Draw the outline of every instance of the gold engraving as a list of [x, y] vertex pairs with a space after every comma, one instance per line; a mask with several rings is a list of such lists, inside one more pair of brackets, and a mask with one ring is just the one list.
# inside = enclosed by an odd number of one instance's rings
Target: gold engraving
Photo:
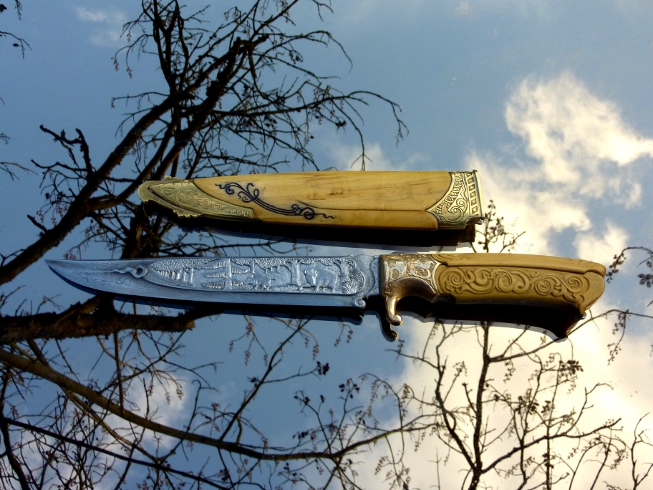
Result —
[[252, 209], [232, 204], [213, 197], [203, 192], [190, 180], [167, 178], [163, 181], [153, 181], [142, 184], [139, 189], [139, 195], [143, 202], [153, 201], [173, 211], [180, 217], [215, 217], [224, 219], [249, 220], [256, 219]]
[[426, 211], [434, 215], [438, 221], [440, 229], [459, 229], [464, 227], [470, 222], [478, 222], [483, 219], [482, 208], [482, 200], [480, 186], [476, 170], [472, 172], [450, 172], [451, 176], [451, 183], [448, 190], [443, 197]]
[[440, 264], [432, 255], [406, 254], [392, 254], [381, 256], [381, 283], [384, 287], [382, 293], [385, 300], [387, 320], [394, 325], [401, 325], [402, 319], [396, 312], [396, 305], [401, 298], [408, 296], [417, 296], [432, 302], [436, 300], [439, 295], [434, 273]]

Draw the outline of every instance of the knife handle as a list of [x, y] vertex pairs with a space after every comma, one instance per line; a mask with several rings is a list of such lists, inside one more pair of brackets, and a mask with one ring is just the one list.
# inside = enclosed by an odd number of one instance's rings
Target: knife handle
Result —
[[169, 178], [163, 181], [151, 181], [140, 185], [139, 195], [144, 202], [153, 201], [184, 217], [204, 217], [233, 220], [257, 221], [281, 225], [300, 225], [417, 230], [464, 230], [468, 224], [482, 221], [482, 200], [477, 172], [445, 172], [344, 171], [340, 172], [307, 172], [297, 173], [242, 175], [184, 180]]
[[[599, 264], [583, 260], [534, 255], [506, 254], [394, 254], [381, 256], [381, 287], [388, 322], [393, 325], [400, 325], [403, 319], [397, 313], [397, 304], [403, 297], [416, 296], [431, 302], [455, 303], [462, 309], [473, 309], [479, 321], [485, 318], [479, 315], [480, 307], [489, 306], [496, 312], [510, 313], [511, 308], [520, 309], [529, 313], [518, 322], [541, 327], [538, 316], [547, 310], [556, 310], [560, 314], [555, 318], [566, 318], [565, 325], [546, 325], [542, 327], [561, 337], [566, 337], [572, 328], [584, 315], [586, 310], [600, 297], [604, 290], [605, 267]], [[499, 315], [500, 322], [506, 315]]]

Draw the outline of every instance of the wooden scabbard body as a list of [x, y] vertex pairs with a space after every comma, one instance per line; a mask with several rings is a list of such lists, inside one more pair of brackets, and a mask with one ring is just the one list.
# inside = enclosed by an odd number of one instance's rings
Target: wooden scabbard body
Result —
[[345, 172], [313, 172], [278, 174], [243, 175], [185, 180], [168, 178], [162, 181], [145, 182], [139, 189], [139, 195], [144, 202], [155, 202], [182, 217], [195, 217], [283, 226], [319, 227], [373, 230], [442, 231], [467, 231], [483, 218], [480, 188], [477, 172], [434, 172], [350, 171]]

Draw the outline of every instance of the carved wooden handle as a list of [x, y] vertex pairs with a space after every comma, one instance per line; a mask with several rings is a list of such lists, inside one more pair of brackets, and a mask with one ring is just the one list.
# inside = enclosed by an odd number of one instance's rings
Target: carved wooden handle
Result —
[[416, 230], [463, 230], [468, 224], [479, 222], [483, 218], [479, 183], [477, 172], [367, 172], [350, 171], [346, 172], [314, 172], [254, 175], [244, 175], [187, 180], [169, 179], [144, 183], [138, 191], [142, 201], [153, 201], [173, 211], [179, 216], [260, 221], [277, 224]]
[[[517, 305], [522, 307], [533, 305], [533, 316], [542, 311], [542, 307], [561, 309], [569, 313], [569, 324], [564, 326], [554, 325], [547, 329], [563, 335], [584, 315], [586, 310], [600, 297], [604, 290], [604, 278], [606, 271], [602, 265], [584, 260], [532, 255], [504, 254], [396, 254], [381, 256], [381, 283], [388, 321], [395, 326], [401, 324], [402, 319], [396, 311], [398, 301], [405, 297], [418, 296], [431, 302], [444, 301], [454, 302], [461, 305], [505, 305], [504, 310]], [[526, 317], [523, 322], [530, 323], [533, 319]]]

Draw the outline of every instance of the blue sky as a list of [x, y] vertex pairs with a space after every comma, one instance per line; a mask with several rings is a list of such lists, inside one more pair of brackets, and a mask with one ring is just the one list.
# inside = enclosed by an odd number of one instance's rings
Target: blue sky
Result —
[[[410, 133], [397, 145], [389, 107], [376, 103], [362, 110], [365, 136], [372, 169], [415, 170], [480, 170], [486, 199], [493, 199], [514, 230], [527, 232], [518, 251], [585, 258], [608, 265], [624, 245], [653, 245], [652, 219], [653, 101], [653, 9], [649, 2], [632, 0], [574, 1], [404, 1], [353, 0], [333, 2], [335, 13], [317, 24], [311, 9], [300, 10], [295, 20], [302, 30], [312, 27], [330, 29], [351, 56], [353, 67], [334, 49], [317, 51], [306, 61], [312, 68], [341, 77], [333, 83], [343, 90], [367, 89], [398, 102]], [[119, 38], [122, 23], [134, 15], [134, 2], [36, 2], [25, 2], [22, 21], [8, 11], [2, 15], [2, 28], [19, 34], [31, 44], [23, 60], [17, 49], [0, 42], [5, 67], [1, 88], [0, 130], [12, 137], [8, 145], [0, 144], [0, 160], [24, 163], [66, 158], [38, 128], [41, 123], [54, 130], [82, 128], [91, 144], [92, 157], [99, 161], [117, 143], [115, 132], [123, 111], [111, 108], [111, 98], [160, 84], [160, 76], [147, 61], [134, 64], [133, 78], [114, 67], [110, 58], [123, 41]], [[653, 324], [635, 322], [628, 331], [622, 355], [608, 367], [606, 345], [613, 341], [610, 321], [587, 325], [557, 347], [594, 366], [593, 375], [612, 384], [597, 404], [597, 418], [623, 415], [626, 430], [653, 405], [653, 395], [640, 387], [653, 375]], [[333, 380], [368, 372], [427, 385], [416, 367], [395, 362], [371, 317], [356, 329], [352, 342], [323, 354], [335, 358]], [[37, 231], [24, 216], [40, 207], [39, 175], [23, 175], [0, 195], [4, 212], [0, 216], [0, 248], [3, 253], [30, 242]], [[594, 311], [599, 312], [614, 306], [650, 313], [648, 291], [636, 283], [638, 257], [633, 255]], [[358, 155], [354, 134], [319, 129], [313, 147], [317, 161], [346, 171]], [[243, 320], [223, 317], [201, 325], [186, 337], [187, 349], [199, 357], [232, 359], [219, 342], [207, 348], [205, 337], [228, 338], [230, 326]], [[40, 262], [18, 279], [25, 297], [36, 302], [56, 290], [64, 303], [84, 296], [59, 283]], [[417, 349], [427, 328], [417, 320], [409, 320], [401, 332], [410, 348]], [[244, 375], [237, 369], [225, 369], [222, 396], [236, 392]], [[320, 324], [321, 344], [330, 346], [335, 340], [337, 327]], [[429, 469], [414, 472], [415, 488], [428, 488]], [[295, 364], [310, 363], [310, 354], [297, 350]], [[174, 420], [184, 403], [169, 407], [166, 416]], [[62, 258], [66, 243], [49, 254], [48, 258]], [[449, 467], [451, 484], [458, 478], [453, 460]], [[104, 258], [101, 249], [88, 255]], [[465, 356], [454, 347], [450, 356]], [[653, 417], [644, 421], [653, 429]], [[219, 15], [217, 4], [209, 12]], [[416, 463], [426, 452], [415, 454]], [[334, 250], [315, 248], [316, 253]]]

